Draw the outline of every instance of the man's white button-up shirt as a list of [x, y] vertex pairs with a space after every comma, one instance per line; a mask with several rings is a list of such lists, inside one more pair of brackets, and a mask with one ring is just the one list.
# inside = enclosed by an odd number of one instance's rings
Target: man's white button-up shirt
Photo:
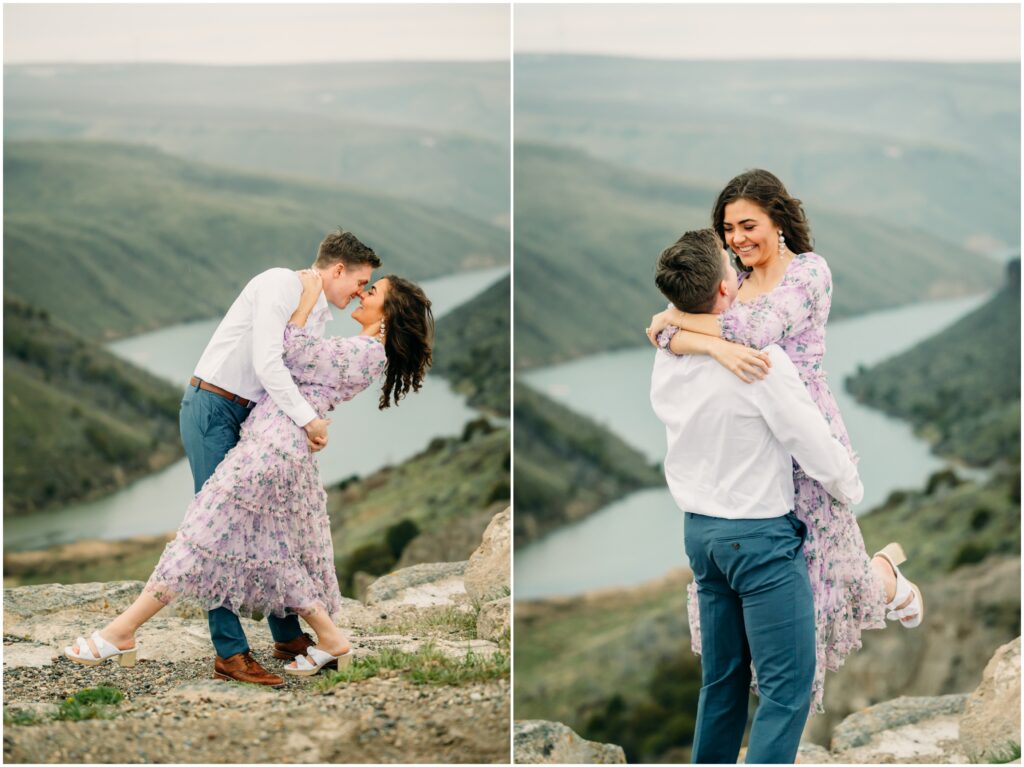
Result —
[[[301, 281], [294, 271], [283, 268], [273, 268], [253, 277], [234, 302], [217, 328], [195, 368], [197, 377], [246, 399], [259, 400], [266, 392], [298, 426], [304, 426], [317, 417], [317, 413], [301, 395], [283, 361], [283, 339], [285, 327], [298, 304], [302, 291]], [[324, 335], [325, 323], [333, 317], [322, 292], [306, 324], [306, 328], [320, 336]]]
[[863, 497], [863, 486], [848, 450], [832, 436], [828, 424], [806, 391], [791, 360], [777, 345], [766, 347], [772, 366], [765, 379], [746, 384], [708, 356], [691, 355], [677, 356], [659, 349], [652, 372], [651, 400], [654, 411], [666, 426], [667, 450], [664, 466], [667, 484], [680, 510], [727, 519], [759, 519], [785, 515], [794, 508], [793, 458], [807, 475], [819, 481], [833, 497], [845, 503], [858, 503]]

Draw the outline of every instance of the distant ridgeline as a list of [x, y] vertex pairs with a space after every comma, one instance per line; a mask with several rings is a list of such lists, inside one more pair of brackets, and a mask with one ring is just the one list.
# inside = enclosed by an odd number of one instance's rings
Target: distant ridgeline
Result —
[[959, 459], [972, 466], [988, 466], [999, 462], [1020, 466], [1020, 259], [1008, 264], [1006, 284], [990, 301], [949, 328], [899, 356], [868, 369], [863, 369], [847, 381], [848, 390], [860, 401], [912, 422], [918, 432], [933, 442], [938, 453]]
[[[666, 302], [654, 286], [654, 268], [658, 254], [686, 230], [707, 227], [718, 188], [617, 165], [573, 149], [519, 142], [516, 146], [515, 245], [516, 369], [529, 369], [603, 351], [644, 344], [643, 327]], [[832, 196], [806, 201], [816, 249], [830, 264], [835, 285], [831, 319], [908, 304], [911, 300], [956, 296], [982, 291], [999, 277], [999, 266], [987, 257], [922, 231], [835, 208], [844, 200]], [[916, 285], [913, 295], [901, 287], [906, 283]]]
[[177, 426], [180, 392], [164, 382], [124, 362], [50, 317], [45, 310], [34, 308], [5, 293], [4, 304], [3, 380], [4, 514], [19, 514], [48, 509], [73, 501], [103, 495], [144, 474], [170, 463], [182, 454]]
[[522, 382], [516, 382], [514, 415], [515, 421], [514, 544], [520, 546], [556, 528], [590, 513], [633, 490], [657, 485], [663, 482], [660, 470], [646, 461], [642, 455], [611, 432], [542, 395]]
[[488, 410], [505, 417], [509, 417], [510, 365], [510, 277], [506, 277], [438, 321], [433, 370], [451, 381], [456, 389], [467, 395], [470, 405]]

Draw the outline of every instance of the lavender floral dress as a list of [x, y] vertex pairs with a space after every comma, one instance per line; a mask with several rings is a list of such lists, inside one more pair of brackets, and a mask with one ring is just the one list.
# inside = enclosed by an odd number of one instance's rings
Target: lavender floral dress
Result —
[[[265, 394], [242, 425], [238, 444], [228, 453], [192, 501], [175, 539], [168, 544], [145, 589], [165, 604], [178, 596], [188, 598], [207, 610], [222, 606], [240, 615], [297, 613], [304, 616], [324, 608], [332, 617], [339, 613], [340, 600], [326, 500], [317, 459], [308, 447], [304, 432]], [[320, 339], [303, 328], [288, 324], [284, 338], [284, 360], [302, 394], [322, 418], [339, 403], [351, 399], [381, 374], [386, 360], [382, 344], [366, 336]]]
[[[804, 549], [815, 603], [817, 662], [813, 688], [813, 712], [822, 714], [825, 672], [839, 670], [847, 655], [861, 647], [861, 631], [884, 627], [884, 593], [871, 568], [860, 529], [850, 508], [831, 497], [817, 481], [809, 478], [794, 461], [795, 514], [808, 526]], [[722, 338], [759, 349], [774, 343], [779, 345], [794, 363], [807, 390], [829, 424], [833, 435], [854, 455], [847, 432], [821, 363], [825, 350], [825, 326], [831, 306], [832, 275], [824, 259], [812, 252], [796, 255], [777, 287], [749, 302], [736, 301], [719, 318]], [[701, 635], [696, 584], [691, 582], [688, 593], [688, 610], [692, 648], [699, 655], [701, 651]]]

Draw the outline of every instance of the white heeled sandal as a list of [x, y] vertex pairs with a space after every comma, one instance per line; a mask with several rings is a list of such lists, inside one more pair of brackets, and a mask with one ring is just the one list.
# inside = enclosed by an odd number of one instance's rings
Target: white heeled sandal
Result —
[[[348, 666], [352, 657], [352, 648], [338, 656], [334, 656], [327, 652], [312, 646], [306, 650], [306, 655], [299, 655], [295, 656], [296, 669], [286, 665], [284, 669], [286, 674], [297, 676], [313, 676], [326, 666], [335, 664], [338, 669], [344, 668]], [[315, 664], [311, 664], [308, 658], [312, 658]]]
[[[904, 628], [914, 628], [922, 624], [924, 612], [923, 596], [918, 586], [904, 577], [898, 566], [906, 561], [906, 556], [900, 544], [894, 542], [889, 544], [875, 555], [884, 558], [892, 568], [896, 577], [896, 587], [895, 594], [892, 600], [886, 603], [886, 618], [890, 620], [899, 621]], [[909, 603], [901, 608], [896, 607], [906, 601], [908, 597], [912, 597]]]
[[[98, 665], [111, 658], [116, 658], [120, 666], [128, 668], [136, 665], [138, 645], [126, 650], [121, 650], [107, 641], [96, 631], [90, 636], [99, 652], [99, 657], [95, 656], [92, 652], [85, 637], [78, 637], [74, 645], [64, 648], [64, 656], [73, 662], [85, 665]], [[78, 648], [78, 653], [72, 652], [74, 648]]]

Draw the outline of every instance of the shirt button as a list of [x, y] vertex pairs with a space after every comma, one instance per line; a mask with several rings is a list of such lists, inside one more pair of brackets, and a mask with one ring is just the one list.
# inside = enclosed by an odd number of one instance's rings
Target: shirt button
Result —
[[732, 546], [732, 548], [736, 550], [740, 549], [740, 544], [738, 543], [733, 543]]

